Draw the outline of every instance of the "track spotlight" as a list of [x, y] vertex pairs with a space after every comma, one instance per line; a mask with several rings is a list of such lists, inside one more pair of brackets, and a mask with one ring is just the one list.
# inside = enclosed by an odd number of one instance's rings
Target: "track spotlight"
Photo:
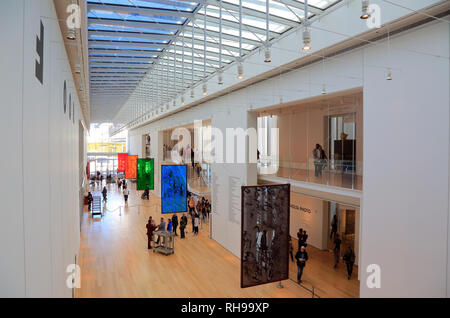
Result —
[[66, 38], [69, 40], [76, 40], [76, 36], [75, 29], [73, 28], [69, 28], [67, 33]]
[[218, 83], [219, 85], [223, 85], [223, 75], [222, 70], [219, 70], [218, 75]]
[[306, 52], [311, 50], [312, 49], [311, 44], [311, 37], [310, 30], [307, 28], [305, 28], [303, 32], [303, 46], [302, 50]]
[[371, 16], [368, 10], [369, 10], [369, 0], [362, 0], [362, 12], [360, 18], [363, 19], [367, 19]]
[[266, 45], [265, 50], [264, 52], [265, 56], [264, 62], [266, 63], [270, 63], [271, 61], [271, 49], [269, 45]]
[[181, 98], [181, 104], [184, 105], [185, 103], [185, 101], [184, 94]]
[[203, 92], [203, 96], [206, 96], [207, 94], [207, 85], [205, 82], [202, 87]]
[[242, 63], [239, 60], [237, 67], [238, 75], [238, 79], [243, 79], [244, 73], [244, 71]]

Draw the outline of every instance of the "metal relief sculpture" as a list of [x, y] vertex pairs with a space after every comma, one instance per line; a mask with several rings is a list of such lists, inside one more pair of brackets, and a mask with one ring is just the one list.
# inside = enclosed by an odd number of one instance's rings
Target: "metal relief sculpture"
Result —
[[241, 288], [249, 287], [262, 284], [288, 279], [289, 263], [288, 264], [289, 243], [290, 185], [243, 186], [241, 190], [242, 194], [242, 220], [241, 224], [242, 228], [241, 237]]

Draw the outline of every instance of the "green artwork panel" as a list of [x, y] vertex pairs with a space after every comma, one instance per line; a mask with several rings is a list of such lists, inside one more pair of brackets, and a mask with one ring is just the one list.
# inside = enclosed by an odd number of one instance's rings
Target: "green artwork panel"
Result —
[[137, 190], [154, 190], [154, 159], [152, 158], [150, 159], [138, 159], [137, 162]]

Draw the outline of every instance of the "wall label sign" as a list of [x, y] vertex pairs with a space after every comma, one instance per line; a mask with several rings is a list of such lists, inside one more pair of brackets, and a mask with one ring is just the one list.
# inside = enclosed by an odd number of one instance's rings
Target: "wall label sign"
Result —
[[35, 74], [36, 78], [40, 81], [41, 84], [43, 84], [43, 80], [44, 60], [44, 27], [41, 19], [40, 26], [40, 37], [36, 36], [36, 51], [39, 57], [39, 63], [36, 59], [35, 64]]
[[290, 207], [297, 210], [307, 213], [312, 213], [311, 209], [305, 208], [297, 205], [291, 204]]

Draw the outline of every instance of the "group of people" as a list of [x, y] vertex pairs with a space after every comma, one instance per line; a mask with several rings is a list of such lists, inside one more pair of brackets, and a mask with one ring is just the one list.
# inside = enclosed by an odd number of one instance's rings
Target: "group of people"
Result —
[[202, 197], [195, 202], [194, 196], [192, 194], [188, 193], [187, 200], [188, 210], [191, 217], [194, 218], [197, 216], [200, 218], [201, 215], [202, 220], [205, 221], [209, 216], [211, 212], [211, 204], [207, 198], [203, 197]]
[[[155, 231], [168, 232], [172, 232], [176, 236], [178, 236], [177, 231], [178, 225], [180, 228], [180, 238], [183, 239], [186, 237], [186, 229], [188, 222], [187, 216], [183, 213], [179, 221], [177, 214], [174, 214], [171, 218], [167, 218], [167, 223], [163, 217], [162, 217], [158, 226], [157, 227], [151, 215], [146, 225], [148, 242], [148, 249], [152, 249], [151, 243], [153, 240], [153, 236]], [[193, 228], [192, 232], [193, 232], [195, 236], [198, 232], [198, 226], [199, 222], [197, 216], [197, 221], [195, 227], [193, 224]], [[160, 244], [160, 239], [159, 235], [156, 244]]]
[[[294, 257], [294, 250], [291, 237], [289, 237], [289, 254], [293, 263], [295, 258], [297, 265], [297, 279], [298, 283], [302, 283], [302, 276], [304, 268], [308, 259], [308, 254], [306, 250], [307, 244], [308, 234], [301, 227], [297, 233], [298, 243], [298, 249]], [[337, 233], [337, 219], [336, 214], [332, 220], [331, 229], [331, 233], [330, 237], [333, 241], [334, 246], [333, 250], [334, 258], [334, 268], [337, 268], [340, 260], [341, 254], [341, 247], [342, 241], [340, 237], [339, 233]], [[347, 273], [347, 278], [350, 280], [353, 271], [353, 267], [355, 262], [355, 254], [350, 244], [348, 244], [345, 252], [342, 258], [346, 265]]]
[[[330, 239], [332, 240], [333, 244], [334, 264], [334, 268], [337, 268], [340, 260], [341, 254], [341, 249], [342, 241], [338, 232], [337, 231], [338, 223], [337, 219], [337, 215], [334, 215], [332, 220], [331, 227]], [[352, 277], [353, 268], [355, 260], [355, 254], [350, 244], [348, 244], [346, 249], [342, 258], [346, 265], [347, 273], [347, 277], [350, 281], [351, 275]]]

